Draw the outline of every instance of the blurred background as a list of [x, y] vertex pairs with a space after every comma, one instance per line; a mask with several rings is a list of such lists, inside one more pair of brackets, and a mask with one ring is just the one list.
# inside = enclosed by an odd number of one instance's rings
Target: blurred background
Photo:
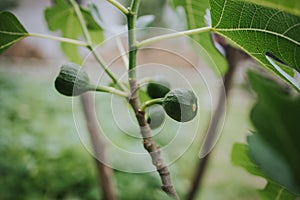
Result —
[[[78, 100], [65, 97], [55, 91], [53, 83], [61, 65], [67, 61], [60, 50], [59, 42], [42, 39], [28, 38], [16, 44], [0, 56], [0, 200], [22, 199], [100, 199], [96, 173], [85, 124], [76, 128], [73, 116], [83, 118], [82, 110]], [[140, 78], [153, 76], [157, 73], [165, 75], [174, 87], [192, 87], [196, 92], [199, 99], [200, 116], [191, 124], [181, 127], [183, 131], [178, 133], [177, 147], [163, 153], [164, 159], [173, 161], [170, 168], [175, 187], [181, 196], [185, 195], [190, 186], [204, 134], [220, 85], [220, 80], [189, 45], [189, 40], [184, 38], [162, 42], [140, 52], [139, 61], [142, 66], [138, 72]], [[265, 182], [261, 179], [250, 175], [242, 169], [231, 165], [230, 158], [232, 145], [236, 142], [244, 142], [251, 129], [248, 113], [254, 102], [254, 97], [248, 89], [243, 69], [237, 72], [232, 92], [226, 111], [225, 125], [213, 153], [202, 187], [197, 199], [259, 199], [256, 189], [263, 186]], [[142, 173], [127, 173], [133, 165], [151, 165], [150, 162], [140, 164], [134, 160], [113, 154], [113, 150], [109, 151], [110, 164], [115, 167], [114, 178], [119, 199], [166, 199], [165, 195], [160, 189], [160, 180], [156, 172]], [[105, 1], [81, 0], [82, 6], [91, 1], [97, 5], [105, 22], [111, 26], [114, 33], [105, 31], [106, 39], [99, 51], [115, 73], [125, 80], [123, 76], [126, 71], [122, 64], [113, 36], [124, 31], [124, 17]], [[111, 132], [107, 137], [113, 144], [128, 150], [144, 153], [141, 140], [124, 134], [124, 130], [137, 131], [115, 121], [113, 110], [110, 106], [112, 101], [109, 95], [95, 95], [98, 114], [104, 133]], [[59, 32], [49, 32], [44, 19], [43, 9], [51, 5], [51, 1], [21, 0], [0, 0], [0, 10], [8, 10], [14, 13], [29, 31], [59, 36]], [[155, 19], [151, 26], [179, 30], [183, 30], [185, 26], [180, 9], [176, 14], [169, 6], [166, 0], [154, 0], [152, 1], [142, 1], [140, 15], [155, 14]], [[172, 132], [178, 130], [178, 126], [168, 118], [163, 128], [155, 135], [156, 142], [163, 147], [173, 140]], [[93, 81], [109, 84], [107, 77], [101, 76], [102, 72], [94, 61], [87, 55], [86, 68]], [[184, 82], [178, 81], [178, 74], [182, 75]], [[120, 116], [128, 114], [126, 108]], [[169, 30], [159, 30], [158, 32], [172, 32]], [[128, 6], [129, 0], [121, 2]]]

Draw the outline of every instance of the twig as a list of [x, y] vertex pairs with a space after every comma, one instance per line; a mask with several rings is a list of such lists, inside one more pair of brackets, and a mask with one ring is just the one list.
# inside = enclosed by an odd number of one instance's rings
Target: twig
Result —
[[142, 41], [137, 44], [137, 48], [139, 48], [150, 45], [152, 44], [163, 40], [175, 38], [185, 36], [193, 35], [202, 33], [207, 32], [209, 32], [213, 29], [210, 27], [200, 27], [202, 28], [198, 28], [184, 31], [167, 34], [162, 35], [154, 37], [147, 39], [146, 39]]
[[[96, 53], [92, 43], [91, 37], [86, 23], [82, 13], [78, 4], [73, 0], [69, 0], [74, 9], [75, 12], [84, 36], [88, 45], [87, 47], [91, 52], [97, 61], [107, 74], [113, 81], [116, 84], [118, 84], [118, 80], [114, 74], [110, 71], [108, 67], [105, 63], [101, 56]], [[119, 84], [121, 89], [123, 90], [125, 88], [120, 84]]]
[[81, 101], [85, 116], [90, 137], [95, 155], [95, 161], [97, 166], [98, 178], [100, 188], [99, 188], [102, 192], [103, 199], [110, 200], [117, 200], [116, 193], [113, 181], [113, 174], [112, 169], [104, 164], [107, 159], [106, 156], [106, 145], [103, 141], [102, 136], [101, 138], [101, 133], [98, 127], [97, 118], [95, 114], [94, 106], [94, 102], [92, 97], [90, 93], [86, 93], [82, 95], [81, 96]]
[[151, 130], [145, 118], [145, 112], [140, 110], [140, 103], [137, 95], [138, 87], [137, 83], [135, 80], [131, 80], [130, 83], [130, 87], [133, 88], [134, 93], [133, 91], [131, 98], [130, 97], [129, 102], [134, 110], [137, 119], [140, 127], [140, 131], [143, 138], [143, 143], [144, 147], [149, 153], [151, 157], [153, 165], [157, 168], [156, 169], [160, 176], [162, 184], [162, 190], [166, 192], [167, 194], [175, 199], [179, 199], [179, 198], [175, 189], [173, 186], [170, 173], [161, 155], [160, 147], [156, 145], [153, 139], [151, 134]]
[[124, 15], [127, 15], [128, 13], [128, 9], [126, 9], [123, 5], [118, 2], [114, 0], [107, 0], [107, 2], [111, 3], [111, 4], [121, 11]]
[[[212, 122], [208, 129], [205, 140], [203, 145], [203, 149], [210, 149], [214, 142], [216, 137], [218, 128], [219, 128], [219, 124], [221, 117], [224, 113], [225, 102], [229, 95], [230, 90], [232, 86], [232, 79], [237, 66], [238, 62], [241, 58], [241, 51], [235, 48], [228, 45], [223, 44], [226, 54], [226, 58], [229, 68], [225, 75], [223, 79], [224, 89], [222, 88], [219, 95], [218, 105], [212, 116]], [[210, 152], [202, 158], [199, 161], [198, 165], [196, 169], [196, 173], [192, 182], [192, 186], [190, 190], [187, 195], [186, 200], [191, 200], [195, 199], [197, 193], [203, 179], [207, 165], [209, 161], [210, 156]]]
[[179, 198], [173, 185], [171, 179], [170, 173], [168, 169], [161, 156], [160, 147], [156, 146], [151, 134], [151, 130], [146, 120], [145, 116], [145, 112], [140, 110], [140, 101], [138, 95], [139, 87], [136, 80], [136, 72], [137, 54], [138, 48], [136, 48], [136, 41], [135, 24], [140, 0], [132, 0], [131, 7], [127, 16], [128, 24], [128, 34], [129, 56], [129, 70], [128, 72], [131, 95], [129, 98], [129, 102], [133, 109], [135, 113], [137, 120], [139, 124], [140, 130], [143, 140], [144, 147], [149, 153], [151, 157], [153, 165], [155, 166], [160, 176], [162, 184], [162, 190], [166, 192], [170, 196], [178, 200]]

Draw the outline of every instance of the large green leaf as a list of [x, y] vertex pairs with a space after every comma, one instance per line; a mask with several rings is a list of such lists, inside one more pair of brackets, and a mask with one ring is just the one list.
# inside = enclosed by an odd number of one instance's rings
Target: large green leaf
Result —
[[283, 10], [292, 14], [300, 16], [300, 1], [298, 0], [239, 0], [241, 1], [245, 1], [254, 3], [268, 7], [274, 8], [276, 9]]
[[262, 199], [265, 200], [296, 200], [296, 195], [292, 194], [286, 190], [286, 189], [279, 185], [273, 182], [269, 181], [263, 190], [260, 190], [260, 194]]
[[292, 96], [272, 81], [263, 78], [254, 73], [250, 73], [249, 76], [251, 84], [258, 97], [258, 101], [251, 113], [251, 120], [256, 129], [256, 133], [249, 138], [249, 144], [250, 152], [256, 162], [260, 165], [262, 170], [273, 180], [284, 186], [294, 192], [300, 194], [300, 135], [299, 118], [300, 120], [300, 96]]
[[[48, 26], [49, 30], [54, 31], [60, 30], [63, 37], [74, 39], [77, 39], [84, 34], [81, 28], [80, 23], [76, 15], [74, 8], [64, 0], [56, 0], [56, 4], [50, 7], [45, 10], [45, 16]], [[84, 17], [87, 24], [88, 30], [91, 36], [94, 43], [98, 44], [103, 41], [103, 31], [94, 20], [89, 11], [82, 8], [81, 7], [81, 11]], [[76, 45], [65, 43], [61, 43], [62, 49], [66, 56], [73, 62], [80, 63], [81, 61], [81, 57], [78, 51], [78, 47]]]
[[[188, 29], [193, 29], [202, 27], [207, 26], [206, 22], [204, 17], [206, 13], [206, 11], [209, 7], [209, 3], [208, 0], [172, 0], [174, 7], [182, 6], [184, 9], [186, 14], [186, 18]], [[205, 57], [206, 55], [201, 52], [201, 56], [205, 56], [204, 57], [209, 63], [212, 67], [215, 64], [222, 74], [226, 71], [227, 67], [227, 64], [224, 58], [216, 49], [211, 38], [211, 37], [210, 33], [203, 33], [196, 35], [192, 35], [191, 37], [205, 49], [207, 53], [207, 57]]]
[[6, 49], [17, 42], [18, 41], [28, 36], [28, 32], [27, 31], [19, 21], [12, 13], [4, 11], [5, 12], [0, 12], [0, 54], [2, 54], [5, 49]]
[[298, 16], [292, 15], [283, 11], [265, 7], [259, 5], [233, 0], [210, 0], [211, 8], [212, 27], [215, 32], [231, 40], [257, 60], [260, 63], [267, 68], [272, 70], [283, 77], [266, 58], [266, 54], [271, 54], [286, 64], [299, 72], [300, 70], [300, 35], [299, 37], [300, 29], [300, 17]]
[[249, 147], [245, 144], [234, 143], [231, 158], [233, 164], [240, 166], [244, 168], [250, 173], [254, 175], [261, 176], [263, 177], [264, 176], [257, 165], [253, 163], [249, 156], [248, 151], [249, 153]]
[[263, 199], [268, 200], [272, 199], [281, 200], [295, 200], [296, 196], [288, 191], [284, 188], [271, 180], [264, 174], [259, 166], [252, 161], [249, 154], [249, 146], [245, 144], [241, 144], [237, 143], [233, 146], [231, 157], [233, 164], [242, 167], [250, 173], [254, 175], [262, 177], [267, 179], [268, 180], [267, 184], [263, 190], [260, 190], [260, 194], [262, 198]]
[[248, 145], [244, 144], [234, 144], [232, 152], [232, 162], [236, 165], [243, 167], [250, 173], [265, 178], [268, 182], [266, 186], [260, 193], [263, 199], [272, 199], [295, 200], [300, 194], [300, 145], [300, 133], [299, 129], [300, 109], [300, 97], [290, 93], [286, 88], [284, 88], [277, 83], [253, 72], [249, 73], [249, 79], [252, 86], [257, 95], [257, 102], [254, 106], [251, 112], [251, 120], [254, 126], [255, 132], [247, 138]]

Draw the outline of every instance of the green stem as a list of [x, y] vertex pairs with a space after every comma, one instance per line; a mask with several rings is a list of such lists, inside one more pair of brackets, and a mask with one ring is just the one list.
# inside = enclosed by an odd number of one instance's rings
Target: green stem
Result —
[[139, 8], [140, 0], [133, 0], [131, 4], [131, 10], [135, 16], [137, 16], [137, 12]]
[[128, 9], [126, 9], [123, 5], [118, 2], [114, 0], [107, 0], [107, 2], [111, 3], [111, 4], [121, 11], [123, 14], [128, 15], [129, 12]]
[[83, 34], [86, 40], [89, 45], [92, 45], [92, 42], [91, 37], [89, 33], [87, 28], [86, 23], [83, 16], [79, 6], [74, 0], [70, 0], [71, 3], [74, 9], [78, 19], [80, 23], [81, 28], [83, 32]]
[[152, 99], [147, 101], [143, 104], [141, 106], [140, 111], [144, 112], [147, 108], [155, 104], [159, 104], [161, 105], [163, 101], [164, 98], [158, 98], [156, 99]]
[[92, 41], [85, 21], [79, 6], [74, 0], [70, 0], [71, 3], [74, 9], [78, 19], [80, 23], [81, 29], [82, 27], [83, 34], [87, 42], [87, 48], [90, 50], [97, 61], [108, 75], [116, 85], [119, 85], [121, 89], [125, 91], [126, 90], [124, 86], [121, 85], [123, 84], [118, 84], [118, 81], [114, 74], [110, 71], [104, 61], [95, 51], [93, 47]]
[[174, 38], [178, 37], [192, 35], [207, 32], [212, 31], [212, 28], [210, 27], [203, 27], [199, 28], [190, 30], [184, 31], [168, 34], [163, 35], [154, 37], [144, 40], [140, 42], [136, 45], [136, 48], [140, 48], [146, 46], [160, 41], [163, 40]]
[[137, 83], [141, 86], [143, 86], [148, 84], [152, 79], [148, 77], [142, 79]]
[[131, 80], [136, 79], [136, 72], [135, 70], [137, 57], [136, 38], [135, 26], [136, 22], [137, 14], [139, 6], [140, 0], [133, 0], [131, 6], [131, 7], [127, 16], [128, 24], [128, 35], [129, 53], [129, 79]]
[[117, 79], [114, 75], [108, 68], [101, 56], [97, 54], [94, 49], [91, 48], [93, 47], [88, 47], [92, 53], [96, 60], [101, 66], [107, 74], [112, 80], [115, 85], [119, 86], [121, 90], [125, 91], [128, 89], [121, 83], [119, 83]]
[[81, 46], [88, 47], [89, 45], [90, 44], [77, 40], [75, 40], [67, 38], [54, 36], [42, 34], [36, 33], [28, 33], [28, 36], [41, 38], [45, 39], [49, 39], [53, 40], [67, 43]]
[[117, 95], [124, 97], [128, 97], [128, 94], [127, 93], [112, 87], [100, 86], [96, 86], [96, 91], [101, 92], [105, 92]]

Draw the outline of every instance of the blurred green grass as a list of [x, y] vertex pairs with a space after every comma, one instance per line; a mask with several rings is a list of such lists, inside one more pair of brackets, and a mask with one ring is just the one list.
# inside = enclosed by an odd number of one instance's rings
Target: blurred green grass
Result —
[[[46, 78], [36, 78], [30, 75], [25, 76], [20, 72], [13, 73], [8, 70], [1, 70], [0, 77], [0, 128], [0, 199], [99, 199], [99, 195], [93, 160], [82, 144], [76, 132], [73, 120], [72, 99], [61, 96], [54, 90], [52, 77]], [[230, 163], [230, 154], [233, 143], [244, 141], [246, 135], [249, 131], [248, 114], [252, 101], [247, 94], [235, 88], [230, 99], [230, 104], [227, 113], [227, 122], [216, 148], [214, 149], [204, 182], [202, 190], [197, 199], [225, 200], [230, 199], [258, 199], [258, 195], [255, 189], [263, 184], [262, 180], [249, 175], [241, 169], [234, 166]], [[166, 199], [165, 194], [160, 189], [160, 181], [156, 172], [140, 174], [134, 174], [115, 171], [115, 178], [120, 199]], [[170, 168], [175, 186], [182, 198], [189, 188], [191, 178], [198, 159], [199, 144], [203, 135], [200, 133], [188, 149]], [[111, 137], [118, 137], [118, 145], [122, 146], [142, 149], [142, 142], [138, 139], [132, 141], [116, 127], [111, 117], [100, 117], [105, 129], [114, 133]], [[100, 107], [104, 113], [110, 113], [110, 107], [105, 105], [109, 104], [110, 98], [106, 96], [96, 100], [102, 102]], [[168, 141], [168, 135], [164, 137], [156, 137], [157, 142], [162, 145]], [[75, 112], [82, 113], [79, 105], [75, 107]], [[117, 161], [126, 163], [125, 159]], [[175, 128], [172, 124], [167, 126]], [[202, 127], [202, 131], [206, 128]]]

